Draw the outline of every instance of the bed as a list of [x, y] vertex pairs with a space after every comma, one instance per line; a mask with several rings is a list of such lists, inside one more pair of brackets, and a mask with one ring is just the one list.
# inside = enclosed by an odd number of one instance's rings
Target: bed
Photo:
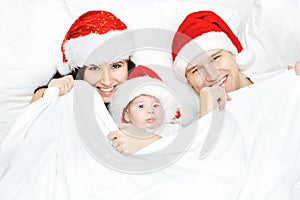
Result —
[[[162, 0], [144, 1], [137, 0], [91, 1], [84, 3], [80, 1], [14, 1], [3, 3], [0, 14], [1, 25], [0, 40], [2, 55], [0, 59], [2, 71], [0, 77], [1, 104], [0, 133], [0, 199], [171, 199], [200, 199], [300, 199], [300, 164], [299, 160], [300, 142], [298, 122], [300, 108], [298, 104], [300, 97], [299, 83], [300, 79], [291, 71], [286, 70], [287, 65], [293, 65], [300, 57], [299, 29], [296, 25], [300, 18], [298, 11], [300, 7], [299, 3], [294, 1], [276, 2], [268, 0], [248, 0], [244, 2], [231, 0], [221, 1]], [[74, 116], [61, 113], [74, 113], [73, 106], [65, 102], [74, 101], [75, 90], [61, 98], [57, 98], [55, 89], [51, 89], [43, 100], [29, 106], [29, 102], [34, 89], [48, 82], [61, 58], [60, 49], [61, 40], [73, 20], [82, 13], [94, 9], [109, 10], [123, 20], [130, 29], [153, 28], [174, 31], [188, 13], [200, 10], [212, 10], [224, 18], [231, 27], [239, 36], [244, 45], [253, 51], [256, 59], [252, 66], [244, 72], [258, 83], [230, 94], [233, 100], [228, 103], [224, 112], [215, 111], [200, 120], [187, 119], [187, 125], [178, 138], [183, 135], [191, 137], [184, 147], [184, 154], [169, 157], [163, 167], [149, 164], [147, 168], [138, 168], [149, 161], [155, 162], [159, 156], [136, 158], [125, 158], [113, 151], [108, 143], [103, 142], [102, 149], [94, 142], [96, 135], [81, 134], [74, 122]], [[140, 51], [136, 63], [146, 65], [158, 65], [170, 68], [172, 58], [161, 52], [145, 52]], [[96, 112], [96, 123], [100, 124], [104, 133], [117, 129], [107, 114], [102, 120], [103, 115]], [[224, 125], [218, 135], [210, 135], [213, 121], [220, 116]], [[109, 158], [98, 153], [102, 151], [112, 152]], [[99, 103], [94, 105], [103, 113], [106, 109]], [[109, 160], [119, 161], [117, 165], [106, 165]], [[75, 89], [82, 85], [78, 82]], [[278, 15], [283, 10], [287, 13]], [[41, 133], [41, 130], [52, 130]], [[171, 45], [171, 40], [166, 43]], [[134, 162], [136, 167], [132, 168]]]

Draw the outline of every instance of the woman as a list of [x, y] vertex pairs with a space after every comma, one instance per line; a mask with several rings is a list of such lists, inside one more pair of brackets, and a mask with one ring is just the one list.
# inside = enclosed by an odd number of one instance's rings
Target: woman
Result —
[[[49, 87], [55, 87], [59, 88], [59, 96], [63, 95], [69, 92], [74, 87], [74, 79], [83, 79], [93, 86], [101, 96], [106, 106], [108, 106], [111, 101], [113, 94], [117, 85], [127, 79], [129, 73], [135, 68], [135, 64], [131, 59], [131, 55], [127, 54], [117, 61], [111, 62], [102, 62], [102, 59], [99, 63], [91, 63], [88, 58], [94, 50], [107, 41], [113, 37], [125, 32], [127, 28], [123, 22], [111, 13], [106, 11], [88, 11], [82, 15], [72, 24], [65, 37], [61, 46], [63, 61], [64, 62], [57, 67], [57, 72], [50, 81], [48, 85], [36, 89], [31, 102], [33, 102], [43, 97], [44, 91]], [[147, 138], [150, 138], [147, 140], [137, 138], [135, 142], [136, 144], [133, 150], [124, 151], [120, 149], [121, 143], [117, 150], [126, 154], [130, 154], [135, 152], [153, 142], [161, 138], [159, 135], [154, 135], [128, 125], [120, 127], [120, 133], [129, 132], [133, 134], [137, 132]], [[122, 40], [120, 44], [129, 46], [133, 48], [132, 41], [124, 41]], [[115, 57], [119, 55], [110, 55], [109, 57]], [[110, 135], [114, 139], [118, 138]], [[117, 46], [118, 50], [122, 47]], [[105, 53], [106, 52], [100, 51], [97, 52]], [[113, 50], [111, 53], [116, 54]]]
[[[112, 95], [116, 86], [127, 78], [128, 74], [135, 66], [131, 59], [130, 55], [125, 56], [116, 61], [109, 63], [86, 63], [89, 56], [96, 48], [113, 37], [125, 31], [127, 27], [123, 22], [111, 13], [106, 11], [96, 10], [98, 11], [88, 11], [75, 20], [66, 34], [61, 47], [63, 59], [63, 63], [57, 67], [57, 72], [47, 86], [43, 86], [36, 89], [31, 102], [33, 102], [41, 98], [46, 88], [51, 87], [59, 87], [59, 95], [63, 95], [70, 91], [74, 84], [74, 79], [81, 79], [85, 80], [95, 88], [101, 96], [105, 103], [110, 103]], [[132, 45], [132, 41], [128, 41], [129, 45]]]

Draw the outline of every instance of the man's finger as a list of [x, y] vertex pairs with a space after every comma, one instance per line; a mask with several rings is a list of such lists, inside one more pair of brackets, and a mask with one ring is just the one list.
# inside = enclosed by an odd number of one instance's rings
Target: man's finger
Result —
[[298, 75], [300, 75], [300, 63], [296, 63], [296, 64], [294, 68], [295, 73]]
[[227, 101], [231, 101], [232, 100], [230, 96], [226, 93], [226, 99]]
[[218, 101], [218, 107], [220, 111], [224, 110], [226, 104], [226, 100], [224, 98], [220, 98]]

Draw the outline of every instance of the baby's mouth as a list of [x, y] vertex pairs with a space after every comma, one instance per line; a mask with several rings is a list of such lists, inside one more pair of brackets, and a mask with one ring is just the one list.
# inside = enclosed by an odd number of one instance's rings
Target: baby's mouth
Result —
[[155, 118], [147, 118], [146, 121], [148, 123], [153, 123], [155, 120]]

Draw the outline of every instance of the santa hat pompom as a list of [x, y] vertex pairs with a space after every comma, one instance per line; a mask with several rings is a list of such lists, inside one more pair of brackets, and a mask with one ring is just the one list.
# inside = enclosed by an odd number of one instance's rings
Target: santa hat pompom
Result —
[[[173, 39], [172, 47], [173, 67], [175, 73], [180, 80], [187, 82], [185, 75], [186, 68], [189, 63], [198, 56], [202, 53], [210, 50], [219, 49], [223, 49], [228, 51], [236, 55], [237, 62], [243, 70], [252, 64], [254, 58], [253, 53], [243, 48], [238, 38], [232, 31], [225, 21], [218, 15], [211, 11], [200, 11], [189, 14], [184, 20], [179, 27]], [[187, 58], [184, 62], [183, 58]]]

